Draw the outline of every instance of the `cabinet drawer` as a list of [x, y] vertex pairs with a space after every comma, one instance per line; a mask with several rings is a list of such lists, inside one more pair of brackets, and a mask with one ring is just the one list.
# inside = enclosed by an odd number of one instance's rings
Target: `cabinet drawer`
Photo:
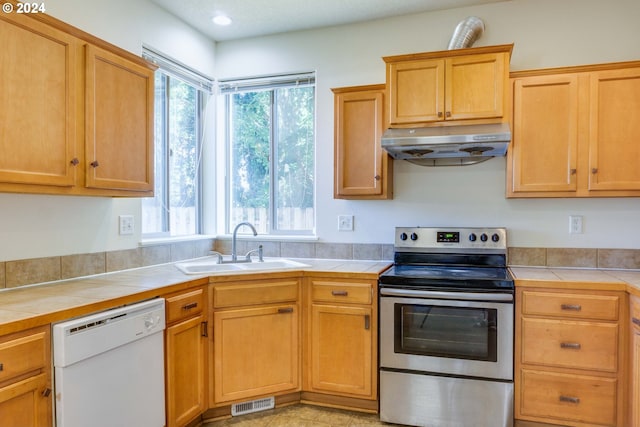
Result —
[[558, 293], [535, 291], [522, 291], [522, 313], [526, 315], [557, 316], [571, 318], [602, 320], [618, 320], [619, 310], [619, 296], [613, 295], [602, 295], [575, 293]]
[[522, 370], [521, 375], [522, 384], [519, 399], [519, 408], [521, 415], [534, 417], [577, 422], [590, 423], [597, 425], [610, 426], [616, 425], [617, 381], [612, 378], [591, 377], [538, 371]]
[[559, 367], [595, 370], [616, 373], [618, 368], [618, 325], [614, 323], [605, 323], [585, 322], [531, 318], [522, 318], [522, 362], [526, 364], [540, 364]]
[[372, 298], [371, 284], [367, 283], [356, 283], [313, 280], [311, 286], [311, 293], [313, 301], [320, 302], [366, 304], [371, 304]]
[[290, 280], [288, 281], [275, 281], [244, 283], [226, 284], [214, 285], [213, 290], [214, 308], [264, 304], [294, 301], [298, 301], [299, 287], [299, 280]]
[[0, 339], [0, 359], [0, 383], [30, 372], [42, 369], [48, 364], [49, 356], [49, 336], [48, 330], [43, 329], [39, 332], [28, 334], [16, 334], [12, 336]]
[[167, 323], [172, 323], [201, 313], [205, 302], [203, 289], [198, 289], [193, 291], [188, 292], [166, 298], [166, 305]]

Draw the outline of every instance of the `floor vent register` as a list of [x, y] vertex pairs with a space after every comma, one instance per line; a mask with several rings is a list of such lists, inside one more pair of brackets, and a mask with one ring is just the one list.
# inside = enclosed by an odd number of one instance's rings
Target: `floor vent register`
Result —
[[275, 408], [275, 397], [270, 397], [268, 398], [258, 399], [256, 400], [234, 404], [231, 407], [231, 412], [232, 416], [236, 416], [243, 415], [266, 410]]

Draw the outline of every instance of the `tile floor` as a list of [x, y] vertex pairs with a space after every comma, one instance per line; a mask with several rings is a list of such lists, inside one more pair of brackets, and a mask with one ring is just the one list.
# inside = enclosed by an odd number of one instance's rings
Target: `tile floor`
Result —
[[212, 422], [204, 423], [201, 427], [361, 427], [384, 426], [396, 426], [392, 424], [381, 422], [377, 414], [371, 414], [299, 404], [274, 409]]

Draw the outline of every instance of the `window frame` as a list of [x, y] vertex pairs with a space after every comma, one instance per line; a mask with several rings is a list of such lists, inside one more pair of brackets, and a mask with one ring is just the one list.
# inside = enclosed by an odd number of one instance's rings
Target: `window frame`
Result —
[[[162, 209], [161, 222], [162, 231], [141, 234], [143, 239], [170, 238], [181, 238], [202, 235], [204, 226], [204, 206], [203, 151], [205, 142], [206, 112], [208, 106], [212, 100], [214, 80], [167, 56], [147, 46], [143, 46], [142, 57], [158, 67], [155, 73], [160, 73], [166, 88], [170, 87], [171, 79], [178, 80], [196, 89], [195, 121], [196, 135], [196, 162], [194, 182], [196, 186], [195, 193], [195, 225], [193, 234], [174, 234], [171, 229], [170, 215], [171, 211], [170, 202], [170, 175], [169, 170], [171, 151], [169, 132], [170, 121], [168, 112], [171, 107], [169, 102], [170, 90], [165, 90], [163, 103], [165, 116], [163, 126], [164, 160], [162, 177], [163, 181], [163, 205], [169, 205], [168, 209]], [[154, 135], [154, 152], [157, 137]], [[158, 113], [157, 110], [154, 114], [154, 120]]]
[[[218, 93], [223, 96], [224, 123], [225, 167], [228, 172], [232, 170], [232, 156], [230, 119], [231, 115], [231, 95], [240, 92], [270, 91], [270, 125], [269, 164], [270, 168], [269, 179], [269, 203], [268, 212], [270, 216], [269, 227], [267, 235], [282, 237], [283, 236], [315, 236], [317, 223], [316, 186], [316, 145], [317, 97], [316, 72], [308, 72], [261, 76], [255, 77], [218, 80]], [[313, 228], [303, 230], [285, 230], [277, 228], [277, 208], [276, 203], [277, 177], [277, 168], [275, 162], [278, 145], [278, 128], [272, 124], [277, 121], [276, 107], [277, 101], [276, 90], [281, 88], [302, 87], [309, 87], [313, 87], [313, 107], [314, 111], [313, 126], [313, 157], [314, 161], [313, 202]], [[224, 204], [225, 202], [224, 219], [225, 233], [230, 234], [234, 225], [231, 221], [231, 204], [232, 194], [231, 183], [232, 177], [230, 172], [225, 174]]]

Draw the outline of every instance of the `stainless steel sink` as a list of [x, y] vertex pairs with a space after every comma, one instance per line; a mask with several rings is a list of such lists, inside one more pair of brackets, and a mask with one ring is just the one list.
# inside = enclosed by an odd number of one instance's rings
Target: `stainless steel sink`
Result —
[[268, 258], [261, 262], [260, 261], [236, 263], [219, 263], [218, 257], [212, 256], [191, 261], [175, 263], [177, 268], [186, 274], [202, 274], [235, 273], [263, 271], [288, 270], [308, 267], [310, 265], [283, 258]]

